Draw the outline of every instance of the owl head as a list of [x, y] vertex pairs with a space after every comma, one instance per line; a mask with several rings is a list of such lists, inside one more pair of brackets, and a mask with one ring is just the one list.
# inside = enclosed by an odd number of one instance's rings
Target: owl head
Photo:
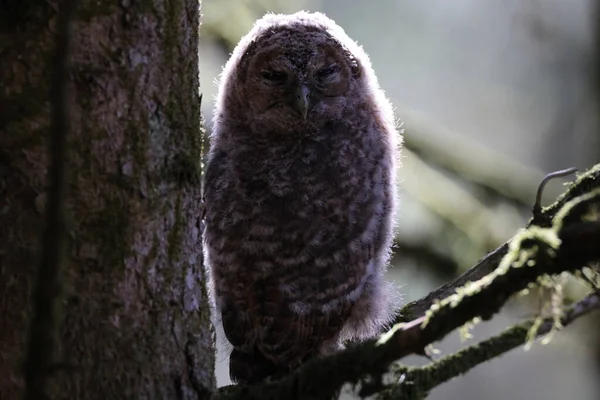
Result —
[[367, 56], [361, 48], [345, 34], [342, 28], [321, 13], [300, 12], [292, 15], [268, 14], [256, 22], [253, 28], [237, 45], [223, 71], [220, 83], [215, 112], [215, 128], [224, 123], [229, 125], [227, 132], [241, 131], [232, 125], [239, 124], [245, 132], [249, 129], [253, 137], [292, 137], [320, 132], [325, 125], [345, 119], [345, 114], [369, 107], [373, 95], [379, 92], [376, 79]]

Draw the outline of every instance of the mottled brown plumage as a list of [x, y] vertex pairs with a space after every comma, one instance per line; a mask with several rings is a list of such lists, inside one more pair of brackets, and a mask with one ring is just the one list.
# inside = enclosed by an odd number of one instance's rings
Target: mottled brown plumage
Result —
[[205, 240], [206, 261], [211, 273], [211, 291], [225, 336], [233, 348], [230, 358], [230, 375], [235, 382], [255, 382], [269, 375], [286, 373], [311, 357], [330, 353], [341, 348], [344, 340], [358, 340], [374, 335], [392, 319], [398, 296], [391, 284], [384, 281], [385, 268], [389, 260], [396, 200], [395, 171], [400, 142], [391, 107], [379, 87], [367, 55], [335, 23], [323, 15], [302, 12], [291, 15], [267, 15], [257, 22], [249, 34], [241, 40], [224, 69], [220, 82], [205, 178], [206, 223]]

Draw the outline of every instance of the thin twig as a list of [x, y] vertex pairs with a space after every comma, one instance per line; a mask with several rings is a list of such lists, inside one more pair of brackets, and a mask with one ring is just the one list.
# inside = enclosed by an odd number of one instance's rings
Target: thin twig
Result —
[[539, 185], [538, 190], [536, 195], [536, 199], [533, 208], [533, 212], [534, 218], [538, 216], [541, 212], [542, 208], [541, 203], [544, 189], [547, 183], [551, 180], [558, 177], [563, 177], [574, 173], [579, 169], [573, 167], [566, 169], [557, 171], [547, 174], [543, 179]]
[[49, 399], [48, 386], [48, 379], [53, 366], [59, 327], [59, 314], [61, 287], [60, 280], [61, 264], [65, 239], [65, 225], [64, 206], [66, 183], [65, 168], [67, 164], [66, 156], [67, 139], [69, 128], [69, 119], [67, 85], [68, 77], [68, 58], [70, 43], [70, 22], [75, 9], [75, 0], [65, 0], [59, 4], [55, 53], [53, 64], [54, 72], [50, 95], [52, 109], [48, 151], [50, 163], [48, 174], [49, 183], [48, 187], [47, 204], [45, 211], [46, 223], [42, 238], [42, 249], [36, 285], [33, 294], [33, 317], [30, 325], [26, 359], [24, 364], [25, 390], [24, 399]]

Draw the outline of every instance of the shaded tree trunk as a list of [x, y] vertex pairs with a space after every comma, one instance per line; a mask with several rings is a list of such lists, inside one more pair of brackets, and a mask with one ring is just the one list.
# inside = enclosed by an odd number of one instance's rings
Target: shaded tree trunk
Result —
[[[197, 51], [199, 20], [198, 0], [94, 1], [82, 1], [73, 20], [70, 57], [69, 104], [73, 128], [68, 139], [67, 244], [63, 258], [61, 326], [56, 357], [57, 368], [51, 378], [51, 392], [55, 399], [204, 398], [215, 388], [213, 336], [202, 265], [200, 167], [201, 145], [200, 106]], [[1, 2], [0, 22], [0, 400], [18, 399], [24, 387], [22, 368], [31, 310], [31, 294], [39, 261], [41, 229], [44, 223], [48, 159], [46, 147], [50, 120], [49, 89], [52, 77], [50, 66], [54, 45], [57, 1]]]

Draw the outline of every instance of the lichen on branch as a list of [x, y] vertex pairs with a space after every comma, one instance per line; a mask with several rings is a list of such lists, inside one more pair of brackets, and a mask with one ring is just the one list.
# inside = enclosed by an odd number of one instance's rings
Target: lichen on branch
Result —
[[[390, 386], [380, 394], [379, 400], [415, 400], [423, 398], [435, 387], [455, 377], [464, 374], [475, 367], [526, 343], [534, 326], [536, 326], [534, 339], [551, 333], [557, 322], [552, 318], [534, 318], [514, 325], [499, 334], [474, 345], [465, 348], [453, 354], [443, 357], [428, 365], [421, 367], [398, 366], [394, 368], [394, 373], [401, 376], [401, 382]], [[560, 320], [561, 326], [567, 326], [578, 318], [591, 312], [600, 310], [600, 290], [596, 290], [567, 309], [563, 314]]]

